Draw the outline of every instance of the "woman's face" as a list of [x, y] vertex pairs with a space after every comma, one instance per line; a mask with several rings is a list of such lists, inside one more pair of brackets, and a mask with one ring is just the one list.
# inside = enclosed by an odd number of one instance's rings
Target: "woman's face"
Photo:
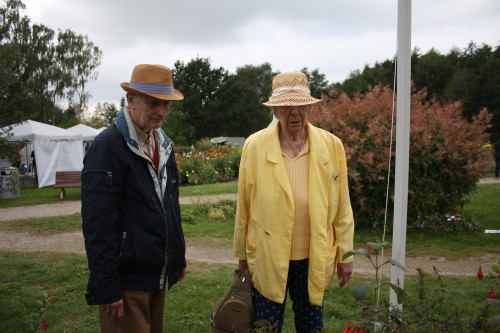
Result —
[[308, 118], [310, 110], [310, 105], [306, 105], [302, 106], [275, 106], [273, 112], [275, 116], [279, 121], [282, 129], [287, 133], [293, 134], [297, 134], [303, 130], [307, 125]]

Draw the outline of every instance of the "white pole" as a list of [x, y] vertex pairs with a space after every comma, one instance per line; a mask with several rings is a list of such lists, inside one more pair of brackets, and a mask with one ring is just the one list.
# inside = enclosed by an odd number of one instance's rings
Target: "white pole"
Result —
[[[396, 108], [397, 112], [396, 131], [396, 147], [394, 209], [392, 250], [392, 259], [397, 260], [401, 265], [405, 265], [406, 238], [407, 220], [408, 186], [409, 160], [410, 118], [410, 103], [411, 49], [411, 0], [398, 0], [397, 41], [397, 101]], [[391, 283], [404, 287], [404, 271], [395, 266], [391, 266]], [[402, 308], [402, 304], [398, 304], [395, 292], [391, 288], [390, 295], [390, 304]]]

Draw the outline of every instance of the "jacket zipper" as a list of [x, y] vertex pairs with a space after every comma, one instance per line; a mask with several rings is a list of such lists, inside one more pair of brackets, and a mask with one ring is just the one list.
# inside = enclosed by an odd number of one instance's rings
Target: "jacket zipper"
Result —
[[[163, 193], [162, 200], [162, 204], [163, 214], [165, 222], [166, 234], [165, 258], [165, 261], [160, 278], [160, 289], [163, 289], [168, 271], [169, 259], [168, 251], [169, 247], [169, 236], [168, 223], [165, 210], [165, 195], [169, 196], [168, 195], [168, 183], [167, 185], [168, 179], [165, 185], [165, 189], [161, 189], [162, 193]], [[167, 173], [166, 164], [165, 162], [164, 168], [165, 168], [164, 172]], [[162, 183], [159, 179], [160, 187]], [[160, 177], [161, 173], [159, 173]]]
[[127, 236], [127, 232], [125, 230], [122, 234], [122, 240], [120, 249], [118, 257], [119, 259], [121, 258], [122, 254], [125, 244]]

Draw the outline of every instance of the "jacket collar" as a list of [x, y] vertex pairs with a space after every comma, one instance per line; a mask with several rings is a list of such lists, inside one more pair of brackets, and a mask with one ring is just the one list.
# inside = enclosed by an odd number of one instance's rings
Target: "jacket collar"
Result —
[[[328, 156], [329, 155], [325, 153], [327, 148], [323, 140], [321, 140], [319, 133], [318, 128], [309, 123], [307, 124], [309, 147], [310, 158], [318, 163], [322, 165], [329, 162]], [[266, 142], [269, 142], [269, 145], [267, 153], [267, 160], [272, 163], [277, 163], [281, 159], [282, 153], [279, 140], [279, 122], [277, 121], [265, 129], [266, 133]]]
[[[128, 107], [125, 106], [118, 114], [115, 120], [115, 124], [122, 134], [124, 138], [129, 145], [136, 150], [141, 150], [138, 139], [137, 134], [133, 125], [133, 121], [128, 111]], [[159, 144], [165, 151], [172, 144], [172, 140], [168, 137], [164, 131], [160, 129], [154, 129], [155, 137], [159, 139]]]

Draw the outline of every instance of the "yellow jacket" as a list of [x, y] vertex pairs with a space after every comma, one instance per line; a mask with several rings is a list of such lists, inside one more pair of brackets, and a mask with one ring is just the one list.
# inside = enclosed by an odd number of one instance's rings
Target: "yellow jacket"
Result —
[[[238, 197], [233, 248], [235, 256], [247, 260], [254, 285], [264, 297], [282, 304], [285, 297], [295, 211], [293, 197], [281, 151], [278, 134], [278, 121], [276, 123], [252, 135], [247, 139], [243, 148], [239, 171], [238, 190]], [[342, 255], [353, 248], [354, 223], [348, 189], [346, 158], [342, 142], [339, 138], [326, 131], [308, 124], [309, 156], [309, 207], [311, 231], [311, 239], [309, 259], [308, 288], [311, 304], [322, 306], [324, 291], [331, 282], [337, 262], [342, 262]]]

